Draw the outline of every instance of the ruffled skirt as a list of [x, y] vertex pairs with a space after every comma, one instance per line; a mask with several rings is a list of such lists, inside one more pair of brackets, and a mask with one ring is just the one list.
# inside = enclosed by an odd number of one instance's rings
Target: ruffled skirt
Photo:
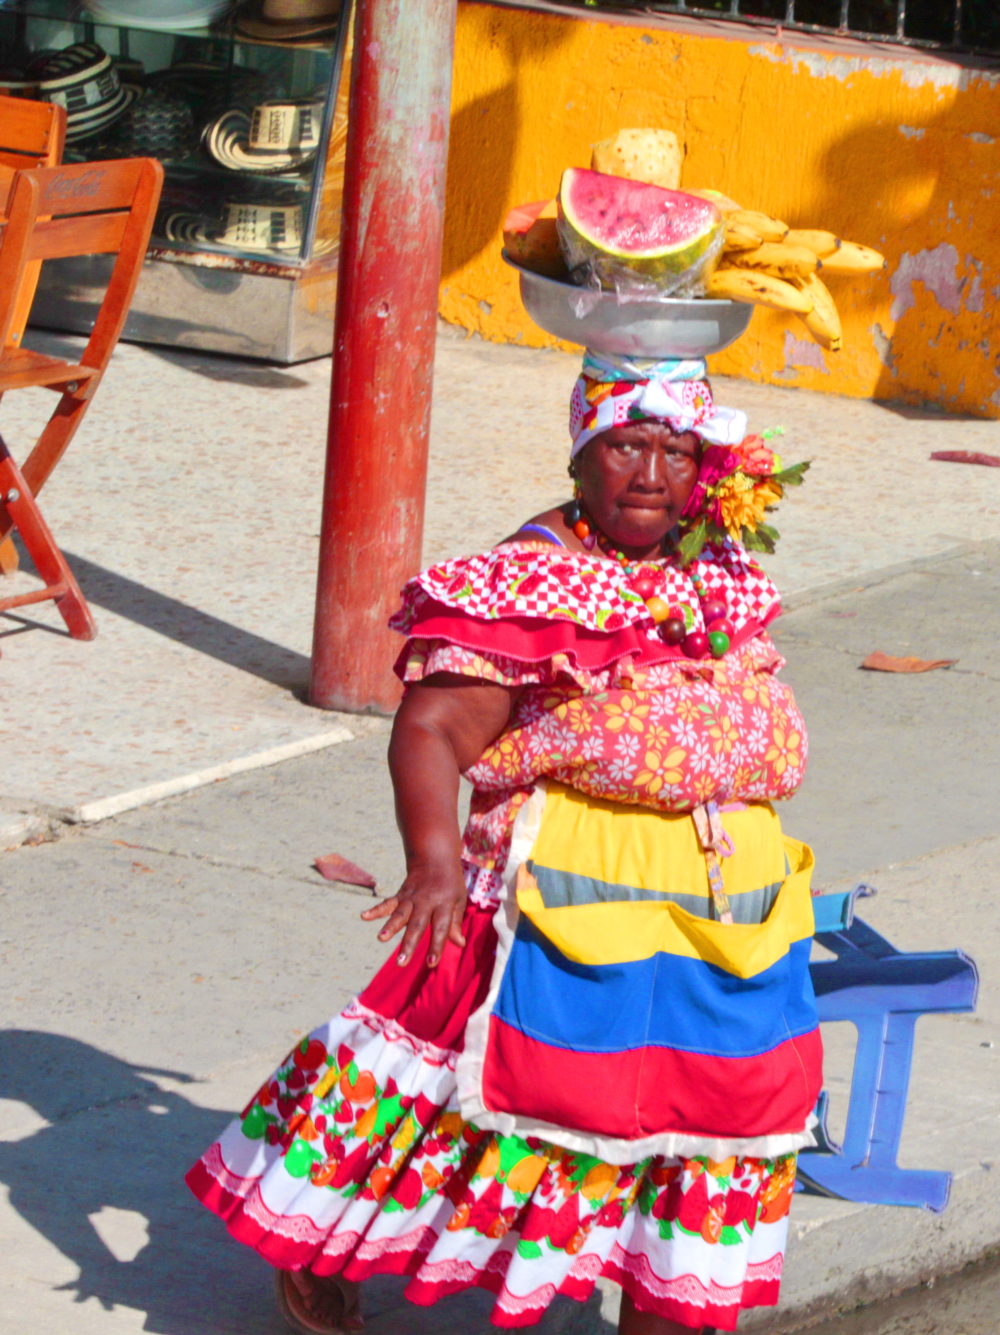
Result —
[[224, 1220], [233, 1237], [255, 1249], [274, 1266], [363, 1281], [376, 1274], [408, 1275], [407, 1298], [424, 1305], [473, 1285], [496, 1295], [491, 1321], [504, 1328], [536, 1323], [556, 1294], [586, 1301], [599, 1277], [616, 1280], [639, 1308], [690, 1326], [734, 1330], [740, 1309], [777, 1302], [795, 1168], [794, 1153], [772, 1158], [653, 1157], [616, 1165], [536, 1139], [477, 1130], [458, 1111], [455, 1070], [467, 1020], [486, 995], [496, 943], [492, 909], [470, 905], [465, 916], [466, 949], [448, 946], [437, 970], [426, 970], [420, 952], [402, 969], [391, 958], [360, 997], [298, 1044], [186, 1177], [195, 1196]]

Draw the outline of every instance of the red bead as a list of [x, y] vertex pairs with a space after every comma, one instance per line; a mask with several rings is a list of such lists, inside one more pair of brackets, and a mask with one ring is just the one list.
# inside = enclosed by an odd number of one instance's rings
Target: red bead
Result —
[[686, 626], [682, 618], [669, 617], [661, 626], [660, 631], [661, 638], [667, 643], [676, 646], [682, 643], [686, 634]]
[[711, 632], [717, 632], [722, 633], [732, 639], [735, 634], [735, 628], [732, 622], [727, 618], [723, 617], [708, 624], [707, 629]]
[[685, 636], [682, 645], [683, 653], [690, 658], [703, 658], [707, 656], [710, 650], [709, 638], [704, 632], [696, 631]]
[[702, 606], [702, 612], [704, 620], [707, 625], [714, 621], [720, 620], [726, 616], [728, 610], [725, 601], [717, 598], [710, 598], [705, 600]]
[[654, 595], [658, 586], [658, 581], [653, 577], [646, 575], [640, 575], [630, 581], [631, 587], [638, 596], [645, 601]]

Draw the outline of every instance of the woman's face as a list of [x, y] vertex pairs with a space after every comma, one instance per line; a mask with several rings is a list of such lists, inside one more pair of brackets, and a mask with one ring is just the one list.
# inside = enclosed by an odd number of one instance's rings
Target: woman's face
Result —
[[616, 545], [642, 555], [654, 549], [677, 522], [697, 480], [699, 440], [692, 432], [677, 434], [664, 422], [650, 419], [611, 428], [590, 440], [577, 458], [577, 474], [583, 506], [601, 531]]

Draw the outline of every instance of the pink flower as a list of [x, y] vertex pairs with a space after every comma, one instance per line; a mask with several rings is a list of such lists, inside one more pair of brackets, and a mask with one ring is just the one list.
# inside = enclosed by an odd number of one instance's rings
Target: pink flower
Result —
[[742, 467], [744, 472], [753, 476], [763, 476], [772, 472], [775, 466], [775, 455], [760, 435], [752, 434], [745, 438], [738, 448], [742, 459]]
[[697, 480], [682, 513], [682, 518], [700, 517], [705, 510], [711, 490], [723, 479], [740, 467], [742, 458], [727, 446], [709, 445], [702, 452]]

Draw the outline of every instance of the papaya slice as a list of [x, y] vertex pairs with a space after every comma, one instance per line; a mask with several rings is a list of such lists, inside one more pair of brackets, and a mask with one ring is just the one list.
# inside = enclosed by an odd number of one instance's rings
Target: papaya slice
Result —
[[506, 216], [503, 226], [503, 240], [506, 251], [514, 262], [533, 271], [552, 278], [565, 279], [568, 275], [558, 236], [556, 223], [558, 208], [555, 198], [516, 206]]

